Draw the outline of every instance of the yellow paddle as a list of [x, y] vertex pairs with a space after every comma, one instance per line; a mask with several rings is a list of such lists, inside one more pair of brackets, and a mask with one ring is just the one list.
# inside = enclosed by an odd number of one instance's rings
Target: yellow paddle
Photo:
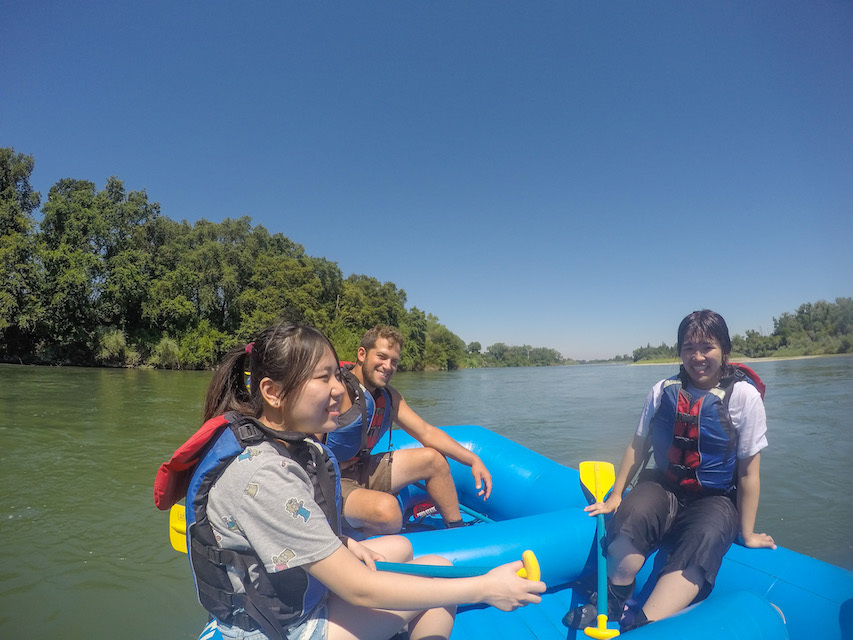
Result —
[[171, 507], [169, 514], [169, 537], [171, 545], [175, 550], [183, 553], [187, 553], [186, 531], [186, 515], [184, 505], [176, 504]]
[[[468, 577], [487, 573], [492, 567], [465, 567], [404, 564], [381, 562], [377, 562], [377, 569], [398, 572], [437, 577]], [[187, 553], [186, 534], [186, 515], [184, 505], [176, 504], [171, 507], [169, 514], [169, 536], [172, 547], [178, 552]], [[522, 555], [523, 567], [517, 572], [520, 577], [533, 581], [539, 581], [541, 576], [540, 566], [534, 552], [530, 550], [525, 550]]]
[[[607, 628], [607, 583], [606, 562], [603, 551], [604, 525], [604, 514], [597, 514], [597, 523], [598, 576], [597, 621], [597, 626], [584, 628], [584, 632], [587, 636], [601, 640], [605, 640], [619, 635], [619, 630]], [[585, 461], [580, 463], [579, 468], [580, 481], [593, 497], [594, 502], [602, 502], [612, 487], [615, 481], [615, 473], [613, 464], [607, 462], [593, 461]]]

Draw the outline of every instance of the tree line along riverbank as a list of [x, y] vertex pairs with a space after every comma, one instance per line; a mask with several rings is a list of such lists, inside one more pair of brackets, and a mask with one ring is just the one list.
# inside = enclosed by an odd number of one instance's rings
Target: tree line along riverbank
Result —
[[[0, 148], [0, 262], [4, 276], [0, 284], [0, 362], [204, 369], [212, 367], [228, 349], [251, 339], [261, 328], [282, 319], [314, 325], [327, 334], [343, 357], [353, 357], [363, 332], [379, 323], [398, 327], [406, 338], [400, 365], [402, 370], [447, 369], [475, 366], [557, 365], [566, 362], [555, 349], [497, 344], [483, 349], [475, 341], [467, 345], [431, 313], [408, 305], [405, 291], [394, 283], [355, 273], [344, 277], [336, 262], [308, 255], [303, 247], [281, 233], [272, 233], [246, 216], [217, 223], [202, 219], [193, 224], [168, 219], [143, 191], [127, 191], [120, 179], [111, 176], [102, 190], [89, 180], [63, 179], [52, 186], [45, 202], [29, 183], [35, 160], [10, 148]], [[34, 218], [40, 206], [41, 220]]]
[[[228, 349], [251, 339], [260, 329], [280, 319], [312, 324], [325, 332], [344, 358], [354, 354], [363, 331], [380, 323], [398, 327], [407, 340], [399, 363], [402, 370], [444, 370], [470, 367], [541, 366], [576, 363], [552, 348], [471, 342], [467, 345], [432, 313], [407, 305], [406, 292], [395, 284], [357, 273], [344, 277], [336, 262], [306, 254], [304, 248], [281, 233], [271, 233], [246, 216], [217, 223], [202, 219], [192, 224], [162, 216], [159, 203], [149, 201], [146, 191], [127, 191], [122, 181], [112, 176], [101, 190], [88, 180], [64, 179], [52, 186], [45, 202], [29, 183], [35, 159], [9, 148], [0, 148], [0, 262], [4, 276], [0, 282], [0, 362], [203, 369], [212, 367]], [[822, 301], [802, 305], [794, 314], [782, 313], [769, 337], [753, 332], [733, 337], [734, 350], [751, 357], [850, 352], [853, 300], [839, 297], [833, 304]], [[633, 354], [616, 356], [612, 361], [635, 362], [674, 357], [674, 346], [636, 348]]]

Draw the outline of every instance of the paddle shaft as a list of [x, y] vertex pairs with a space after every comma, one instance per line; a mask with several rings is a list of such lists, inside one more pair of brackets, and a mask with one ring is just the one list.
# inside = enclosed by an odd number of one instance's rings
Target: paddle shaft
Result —
[[604, 514], [598, 514], [596, 518], [597, 520], [597, 568], [598, 572], [597, 581], [598, 596], [597, 601], [597, 609], [598, 615], [607, 615], [607, 573], [606, 560], [603, 547], [604, 543], [605, 527]]
[[[596, 517], [597, 574], [597, 625], [585, 628], [584, 635], [601, 640], [605, 640], [619, 635], [619, 630], [608, 628], [607, 614], [608, 610], [607, 569], [604, 551], [605, 525], [604, 514], [599, 513]], [[607, 494], [612, 488], [615, 481], [615, 475], [613, 465], [605, 462], [585, 461], [580, 464], [579, 469], [581, 482], [590, 493], [595, 502], [602, 502]]]
[[[606, 561], [603, 548], [605, 532], [604, 514], [597, 514], [597, 537], [598, 559], [598, 592], [597, 607], [599, 615], [607, 615], [607, 574]], [[596, 464], [595, 469], [596, 500], [602, 500], [609, 489], [604, 489], [601, 474], [601, 465]]]
[[429, 565], [398, 563], [377, 561], [375, 564], [377, 570], [405, 574], [431, 577], [446, 578], [452, 578], [471, 577], [483, 575], [491, 570], [493, 567], [446, 566], [436, 565]]
[[[411, 563], [396, 563], [379, 561], [375, 563], [377, 570], [401, 573], [420, 576], [446, 578], [458, 578], [473, 577], [483, 575], [491, 571], [494, 567], [430, 565]], [[534, 581], [539, 581], [541, 577], [541, 572], [538, 560], [532, 550], [525, 550], [522, 555], [523, 568], [517, 572], [519, 576]]]

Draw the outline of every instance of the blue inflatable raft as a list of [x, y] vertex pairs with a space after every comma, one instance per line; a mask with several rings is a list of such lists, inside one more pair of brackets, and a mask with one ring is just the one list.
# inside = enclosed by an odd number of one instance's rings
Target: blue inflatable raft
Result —
[[[476, 526], [410, 532], [429, 523], [411, 522], [405, 535], [411, 540], [416, 555], [440, 554], [459, 566], [492, 566], [519, 559], [526, 548], [535, 551], [543, 579], [549, 587], [541, 603], [506, 613], [484, 605], [460, 606], [452, 636], [453, 640], [568, 640], [586, 638], [582, 631], [568, 630], [561, 622], [567, 610], [586, 602], [586, 590], [579, 585], [594, 578], [596, 567], [596, 522], [582, 510], [588, 503], [580, 484], [578, 471], [559, 464], [479, 426], [457, 426], [444, 428], [456, 441], [478, 454], [492, 473], [494, 489], [487, 503], [476, 495], [469, 468], [450, 461], [460, 500], [468, 512], [480, 514]], [[734, 545], [726, 555], [711, 596], [674, 617], [630, 631], [632, 640], [687, 638], [694, 640], [812, 640], [853, 640], [853, 572], [783, 548], [754, 550]], [[642, 602], [653, 586], [656, 561], [653, 556], [637, 578], [637, 598]], [[404, 511], [428, 499], [422, 489], [411, 485], [399, 495]], [[394, 449], [421, 446], [404, 433], [395, 431]], [[200, 637], [211, 640], [221, 637], [210, 627]]]
[[[437, 553], [460, 565], [495, 565], [520, 558], [524, 549], [532, 549], [538, 557], [543, 579], [549, 587], [542, 603], [507, 613], [483, 606], [460, 607], [452, 638], [457, 639], [490, 638], [556, 640], [587, 637], [580, 631], [568, 630], [561, 622], [566, 610], [586, 602], [586, 592], [577, 583], [596, 574], [595, 521], [581, 509], [588, 504], [576, 470], [566, 467], [477, 425], [445, 428], [453, 438], [479, 455], [492, 473], [494, 490], [487, 503], [476, 495], [468, 467], [450, 461], [461, 503], [497, 522], [464, 528], [407, 534], [417, 555]], [[829, 564], [783, 548], [756, 550], [734, 545], [726, 555], [711, 597], [676, 616], [629, 632], [634, 640], [685, 637], [695, 640], [776, 639], [809, 640], [853, 640], [853, 572]], [[655, 558], [650, 558], [637, 580], [639, 599], [646, 598], [653, 585]], [[410, 487], [400, 495], [404, 506], [426, 499], [421, 491]], [[419, 446], [406, 435], [394, 433], [395, 449]]]

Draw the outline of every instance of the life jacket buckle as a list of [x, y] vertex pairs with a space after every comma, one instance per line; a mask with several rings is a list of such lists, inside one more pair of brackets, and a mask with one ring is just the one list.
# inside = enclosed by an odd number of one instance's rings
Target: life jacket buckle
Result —
[[225, 563], [222, 558], [222, 549], [206, 546], [204, 548], [207, 559], [214, 564], [218, 566], [225, 566]]
[[242, 422], [236, 426], [236, 435], [239, 441], [246, 444], [254, 444], [264, 439], [264, 434], [253, 424], [249, 422]]

